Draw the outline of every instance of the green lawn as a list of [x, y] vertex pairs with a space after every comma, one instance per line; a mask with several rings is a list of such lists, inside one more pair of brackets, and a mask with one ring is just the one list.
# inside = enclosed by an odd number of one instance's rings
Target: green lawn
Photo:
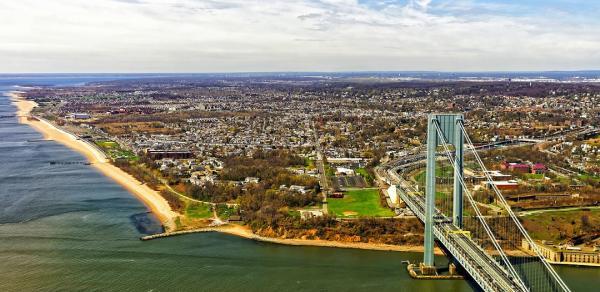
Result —
[[441, 201], [448, 200], [451, 198], [451, 194], [453, 191], [451, 188], [450, 190], [444, 191], [436, 191], [436, 199]]
[[336, 170], [329, 165], [327, 164], [325, 164], [325, 170], [326, 176], [334, 176]]
[[114, 158], [122, 158], [124, 159], [136, 161], [139, 160], [139, 157], [133, 153], [134, 152], [127, 150], [120, 149], [113, 151], [109, 151], [109, 154]]
[[131, 151], [122, 149], [117, 142], [106, 140], [101, 141], [94, 141], [100, 147], [113, 159], [123, 159], [136, 161], [140, 158]]
[[316, 161], [308, 158], [306, 158], [305, 161], [305, 165], [308, 169], [312, 169], [316, 168], [315, 162]]
[[187, 217], [190, 218], [196, 219], [203, 218], [209, 218], [213, 217], [213, 214], [211, 206], [212, 205], [200, 203], [188, 203], [185, 212]]
[[380, 201], [379, 189], [350, 189], [342, 199], [337, 198], [332, 198], [328, 199], [328, 207], [330, 212], [341, 218], [372, 217], [390, 217], [396, 215], [389, 209], [381, 206]]
[[118, 148], [119, 145], [116, 142], [112, 141], [96, 141], [95, 143], [102, 148], [109, 149], [114, 148]]
[[371, 176], [368, 171], [364, 168], [357, 168], [355, 171], [356, 173], [360, 175], [366, 180], [369, 182], [371, 182], [373, 180]]
[[527, 174], [523, 174], [524, 177], [528, 179], [535, 180], [540, 180], [544, 178], [546, 176], [543, 174], [533, 174], [529, 173]]
[[217, 207], [217, 216], [222, 219], [229, 219], [230, 216], [238, 213], [235, 207], [229, 207], [225, 204], [218, 204]]
[[[436, 165], [436, 177], [452, 177], [453, 175], [453, 170], [452, 166], [448, 166], [448, 165], [444, 166]], [[422, 184], [424, 184], [426, 179], [426, 171], [424, 168], [423, 170], [417, 173], [414, 177], [416, 181]]]
[[580, 174], [578, 177], [583, 180], [588, 180], [599, 181], [600, 179], [600, 177], [599, 176], [595, 176], [590, 174]]
[[590, 226], [597, 226], [600, 222], [600, 210], [596, 209], [592, 209], [590, 210], [559, 210], [548, 212], [532, 214], [522, 217], [523, 222], [525, 227], [531, 236], [536, 239], [557, 240], [563, 239], [560, 234], [577, 235], [583, 227], [582, 224], [582, 219], [584, 215], [587, 216]]

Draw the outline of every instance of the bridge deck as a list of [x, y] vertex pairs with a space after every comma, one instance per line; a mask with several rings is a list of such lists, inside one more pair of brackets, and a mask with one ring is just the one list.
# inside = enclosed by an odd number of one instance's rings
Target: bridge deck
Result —
[[[450, 253], [481, 288], [486, 291], [523, 291], [518, 283], [517, 279], [513, 279], [504, 269], [504, 268], [475, 243], [469, 236], [459, 233], [452, 233], [452, 231], [459, 231], [459, 229], [451, 223], [451, 218], [441, 215], [437, 215], [438, 219], [434, 224], [434, 234], [436, 238]], [[407, 182], [400, 178], [396, 171], [396, 167], [389, 171], [389, 175], [397, 185], [400, 196], [419, 219], [424, 222], [425, 218], [425, 202], [423, 196], [417, 195], [408, 191], [409, 187]]]

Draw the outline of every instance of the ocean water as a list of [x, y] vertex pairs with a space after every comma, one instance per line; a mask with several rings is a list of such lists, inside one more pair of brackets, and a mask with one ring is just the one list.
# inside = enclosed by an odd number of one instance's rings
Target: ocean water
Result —
[[[467, 281], [416, 281], [408, 276], [402, 260], [419, 261], [421, 254], [310, 247], [286, 246], [257, 242], [222, 234], [195, 234], [144, 242], [138, 239], [142, 235], [160, 231], [160, 225], [144, 206], [125, 190], [89, 166], [81, 164], [59, 165], [48, 161], [85, 161], [83, 156], [52, 141], [40, 141], [41, 135], [25, 125], [19, 125], [14, 115], [15, 109], [2, 93], [15, 89], [14, 85], [40, 84], [49, 85], [76, 84], [112, 77], [44, 76], [10, 78], [0, 76], [0, 291], [312, 291], [471, 291], [475, 288]], [[600, 282], [600, 269], [560, 267], [559, 271], [575, 291], [588, 291]]]

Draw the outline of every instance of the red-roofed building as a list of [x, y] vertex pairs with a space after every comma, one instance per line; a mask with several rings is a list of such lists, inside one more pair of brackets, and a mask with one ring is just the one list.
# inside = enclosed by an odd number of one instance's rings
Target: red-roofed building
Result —
[[520, 173], [529, 173], [530, 171], [530, 166], [526, 164], [518, 163], [511, 163], [508, 168], [510, 171]]
[[534, 174], [545, 174], [547, 170], [547, 166], [546, 168], [545, 164], [539, 163], [535, 163], [531, 168], [531, 173]]

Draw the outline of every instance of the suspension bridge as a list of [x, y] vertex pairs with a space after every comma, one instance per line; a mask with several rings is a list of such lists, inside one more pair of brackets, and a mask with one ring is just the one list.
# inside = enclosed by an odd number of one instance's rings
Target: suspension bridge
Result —
[[[465, 129], [463, 115], [459, 114], [431, 114], [428, 118], [426, 155], [418, 154], [405, 157], [387, 166], [387, 169], [378, 169], [378, 174], [390, 184], [396, 186], [399, 196], [416, 216], [425, 224], [424, 245], [424, 257], [419, 270], [424, 274], [437, 274], [434, 259], [434, 245], [436, 241], [452, 262], [460, 266], [483, 291], [570, 291], [568, 287], [544, 257], [517, 217], [513, 212], [494, 182]], [[477, 171], [486, 177], [485, 188], [465, 180], [464, 172], [465, 160], [465, 149], [470, 152], [468, 156], [471, 160], [468, 164], [470, 171]], [[407, 173], [414, 171], [423, 165], [423, 158], [426, 162], [425, 176], [421, 175], [422, 181], [405, 177]], [[522, 250], [524, 245], [532, 248], [532, 252], [526, 253]]]

